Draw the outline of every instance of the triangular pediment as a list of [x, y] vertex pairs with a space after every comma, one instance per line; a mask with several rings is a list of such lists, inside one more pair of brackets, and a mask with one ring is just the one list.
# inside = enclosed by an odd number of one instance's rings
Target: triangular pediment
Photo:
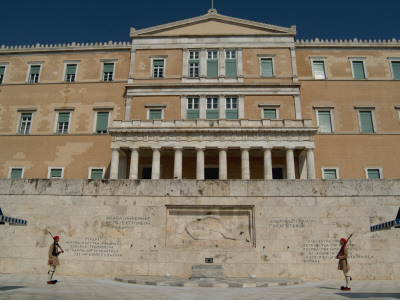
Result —
[[295, 25], [289, 28], [276, 26], [267, 24], [224, 16], [219, 14], [214, 10], [210, 10], [206, 15], [194, 18], [166, 24], [154, 27], [138, 30], [131, 28], [131, 38], [143, 36], [200, 36], [211, 35], [215, 36], [246, 35], [281, 35], [296, 36], [296, 30]]

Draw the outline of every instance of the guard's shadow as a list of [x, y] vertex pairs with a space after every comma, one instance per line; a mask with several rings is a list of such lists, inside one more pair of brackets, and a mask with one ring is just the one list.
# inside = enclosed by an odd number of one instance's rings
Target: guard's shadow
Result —
[[7, 291], [17, 289], [24, 288], [27, 286], [0, 286], [0, 291]]
[[336, 293], [336, 294], [344, 297], [357, 299], [358, 298], [363, 298], [361, 299], [369, 298], [376, 299], [383, 298], [390, 299], [388, 298], [400, 299], [400, 293], [355, 293], [350, 291], [348, 292], [344, 292]]

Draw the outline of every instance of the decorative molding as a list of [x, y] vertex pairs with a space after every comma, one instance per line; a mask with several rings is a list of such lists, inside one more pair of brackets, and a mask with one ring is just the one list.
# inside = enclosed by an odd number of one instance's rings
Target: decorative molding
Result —
[[297, 48], [302, 48], [302, 47], [306, 48], [311, 47], [330, 47], [348, 48], [350, 47], [355, 48], [359, 47], [364, 48], [368, 47], [389, 48], [400, 48], [400, 40], [396, 40], [394, 37], [392, 40], [363, 40], [355, 38], [351, 40], [333, 39], [328, 40], [320, 39], [316, 38], [316, 39], [307, 40], [300, 39], [302, 40], [296, 40], [295, 44]]

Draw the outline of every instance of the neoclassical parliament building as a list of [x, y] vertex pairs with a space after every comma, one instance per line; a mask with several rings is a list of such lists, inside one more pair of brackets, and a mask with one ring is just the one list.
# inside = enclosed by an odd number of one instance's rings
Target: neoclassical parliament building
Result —
[[296, 27], [282, 27], [224, 16], [212, 9], [202, 16], [144, 29], [130, 28], [131, 42], [77, 43], [51, 45], [15, 46], [3, 45], [0, 49], [0, 178], [53, 179], [218, 179], [222, 180], [325, 179], [400, 179], [400, 42], [396, 40], [296, 40]]

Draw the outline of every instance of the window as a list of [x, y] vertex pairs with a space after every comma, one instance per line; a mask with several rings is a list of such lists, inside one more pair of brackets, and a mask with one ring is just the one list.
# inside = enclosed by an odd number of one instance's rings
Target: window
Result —
[[164, 76], [164, 60], [162, 59], [153, 59], [153, 78], [163, 78]]
[[323, 60], [312, 60], [312, 66], [313, 78], [318, 80], [325, 79], [326, 79], [325, 65], [325, 61]]
[[351, 64], [353, 76], [354, 79], [366, 79], [367, 77], [367, 75], [365, 65], [365, 59], [364, 59], [350, 58]]
[[198, 119], [199, 117], [199, 98], [195, 97], [189, 97], [187, 100], [187, 119]]
[[59, 112], [58, 115], [57, 127], [56, 132], [58, 134], [68, 134], [69, 125], [70, 119], [70, 112]]
[[64, 170], [63, 168], [56, 168], [50, 167], [48, 173], [48, 178], [51, 179], [61, 179], [63, 178], [63, 174]]
[[189, 51], [189, 77], [199, 77], [199, 71], [200, 73], [199, 66], [199, 51]]
[[40, 73], [41, 69], [41, 65], [37, 64], [31, 64], [29, 70], [28, 78], [27, 82], [30, 83], [38, 83], [39, 81]]
[[104, 172], [104, 168], [90, 168], [89, 171], [89, 179], [103, 179], [104, 177], [103, 178]]
[[359, 110], [358, 113], [359, 113], [359, 117], [360, 131], [363, 133], [374, 133], [375, 131], [374, 122], [373, 111], [371, 110]]
[[9, 178], [14, 179], [24, 178], [23, 177], [24, 168], [15, 167], [11, 167], [10, 170], [9, 174]]
[[393, 79], [400, 79], [400, 58], [396, 60], [394, 59], [390, 59], [391, 68], [392, 72], [392, 75]]
[[19, 128], [18, 133], [21, 134], [29, 134], [30, 132], [32, 120], [32, 117], [33, 113], [31, 112], [27, 112], [25, 113], [21, 113]]
[[237, 68], [236, 55], [236, 51], [234, 50], [226, 50], [225, 53], [226, 57], [225, 58], [225, 76], [228, 77], [237, 77]]
[[258, 104], [258, 105], [261, 109], [261, 119], [278, 119], [279, 117], [279, 113], [278, 109], [280, 106], [280, 104], [274, 104], [267, 103], [263, 104]]
[[207, 77], [218, 77], [218, 51], [214, 50], [211, 50], [207, 51]]
[[324, 168], [323, 167], [322, 172], [323, 179], [337, 179], [339, 178], [338, 173], [338, 169], [336, 168]]
[[109, 112], [100, 111], [95, 115], [97, 116], [96, 120], [96, 124], [95, 131], [97, 133], [103, 134], [107, 133], [107, 129], [109, 122]]
[[332, 119], [332, 110], [317, 110], [317, 120], [319, 128], [319, 132], [326, 133], [331, 133], [333, 132]]
[[4, 81], [5, 72], [6, 68], [6, 65], [2, 64], [0, 64], [0, 83], [1, 85]]
[[158, 119], [162, 119], [162, 109], [149, 109], [148, 118], [150, 120]]
[[277, 113], [276, 109], [268, 108], [264, 108], [263, 111], [263, 118], [266, 119], [277, 119]]
[[226, 110], [225, 115], [226, 113], [226, 119], [238, 119], [238, 102], [236, 97], [227, 97], [226, 100]]
[[78, 64], [66, 64], [65, 68], [65, 72], [64, 81], [67, 82], [75, 82], [76, 77], [77, 65]]
[[217, 119], [219, 118], [218, 103], [218, 98], [216, 97], [209, 97], [207, 98], [206, 115], [206, 119]]
[[382, 169], [380, 168], [366, 168], [366, 178], [369, 179], [382, 179]]
[[103, 65], [102, 80], [106, 82], [109, 81], [113, 81], [114, 67], [114, 62], [104, 62]]
[[271, 58], [261, 58], [260, 62], [261, 64], [261, 76], [264, 77], [272, 77], [274, 76], [273, 67], [273, 59]]

